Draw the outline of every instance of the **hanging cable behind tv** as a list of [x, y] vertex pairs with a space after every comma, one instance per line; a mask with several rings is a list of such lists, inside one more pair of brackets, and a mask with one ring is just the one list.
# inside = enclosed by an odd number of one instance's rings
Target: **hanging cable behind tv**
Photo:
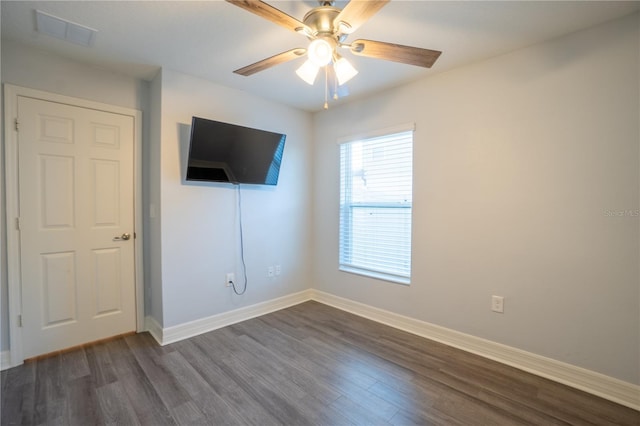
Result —
[[232, 280], [229, 281], [236, 295], [242, 295], [246, 292], [247, 288], [248, 281], [246, 269], [246, 265], [244, 257], [243, 225], [242, 218], [242, 204], [240, 183], [236, 184], [237, 190], [237, 195], [238, 211], [239, 221], [240, 243], [240, 249], [241, 263], [243, 272], [244, 284], [242, 291], [238, 291], [236, 287], [236, 283]]

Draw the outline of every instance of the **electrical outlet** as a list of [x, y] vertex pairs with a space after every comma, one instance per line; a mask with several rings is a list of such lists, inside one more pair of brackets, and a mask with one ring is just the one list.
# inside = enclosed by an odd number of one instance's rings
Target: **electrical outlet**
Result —
[[233, 273], [227, 273], [226, 276], [225, 286], [229, 287], [232, 286], [232, 283], [235, 282], [235, 274]]
[[278, 276], [281, 274], [281, 264], [280, 266], [279, 264], [275, 266], [275, 275]]
[[502, 313], [504, 313], [504, 298], [505, 297], [493, 295], [495, 296], [492, 296], [491, 308], [493, 312]]
[[274, 277], [274, 267], [272, 266], [270, 266], [268, 267], [267, 276], [271, 278], [272, 277]]

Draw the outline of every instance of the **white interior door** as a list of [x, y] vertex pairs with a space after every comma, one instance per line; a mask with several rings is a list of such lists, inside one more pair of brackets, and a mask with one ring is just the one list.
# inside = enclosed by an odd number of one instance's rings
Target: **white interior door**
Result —
[[18, 159], [20, 222], [20, 250], [22, 291], [23, 353], [24, 359], [135, 330], [136, 324], [134, 237], [134, 117], [42, 100], [18, 96]]

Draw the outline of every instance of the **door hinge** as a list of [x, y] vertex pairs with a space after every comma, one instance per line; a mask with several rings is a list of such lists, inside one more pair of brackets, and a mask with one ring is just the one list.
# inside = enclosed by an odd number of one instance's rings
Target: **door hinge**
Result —
[[17, 217], [16, 216], [15, 221], [16, 230], [20, 231], [20, 219], [21, 218]]
[[17, 317], [17, 323], [18, 327], [22, 327], [23, 325], [22, 316], [20, 313]]
[[15, 130], [18, 131], [19, 131], [19, 121], [16, 117], [15, 122]]

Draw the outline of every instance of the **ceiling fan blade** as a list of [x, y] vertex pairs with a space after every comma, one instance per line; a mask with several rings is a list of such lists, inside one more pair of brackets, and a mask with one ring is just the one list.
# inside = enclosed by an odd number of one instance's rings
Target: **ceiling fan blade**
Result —
[[348, 30], [344, 30], [341, 32], [349, 34], [358, 28], [375, 14], [379, 10], [391, 0], [373, 0], [369, 1], [353, 0], [346, 5], [334, 20], [334, 27], [339, 28], [340, 21], [347, 24]]
[[290, 30], [295, 31], [300, 28], [306, 28], [305, 24], [274, 7], [260, 0], [226, 0], [227, 2], [244, 9], [261, 17]]
[[273, 56], [236, 70], [232, 72], [245, 76], [248, 76], [285, 62], [298, 58], [306, 53], [306, 49], [302, 48], [296, 48]]
[[434, 64], [442, 52], [438, 51], [401, 45], [390, 43], [360, 39], [351, 43], [351, 50], [353, 54], [363, 56], [392, 61], [429, 68]]

